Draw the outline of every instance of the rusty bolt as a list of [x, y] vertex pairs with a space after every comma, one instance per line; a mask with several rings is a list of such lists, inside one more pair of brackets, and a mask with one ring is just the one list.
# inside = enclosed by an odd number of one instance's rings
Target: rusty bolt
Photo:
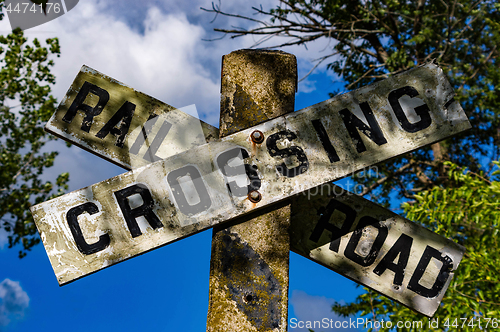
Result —
[[253, 142], [257, 144], [261, 144], [264, 140], [264, 135], [261, 131], [257, 130], [256, 130], [252, 132], [250, 136]]
[[254, 190], [248, 193], [248, 199], [253, 203], [258, 203], [262, 198], [261, 194], [258, 191]]

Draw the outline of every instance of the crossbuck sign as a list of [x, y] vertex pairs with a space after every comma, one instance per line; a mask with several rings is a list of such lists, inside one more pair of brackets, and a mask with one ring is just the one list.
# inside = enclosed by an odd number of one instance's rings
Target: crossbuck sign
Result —
[[[148, 109], [151, 104], [127, 98], [127, 94], [110, 91], [101, 83], [105, 76], [85, 67], [47, 126], [50, 131], [116, 163], [134, 170], [32, 207], [32, 213], [58, 280], [61, 285], [147, 251], [183, 238], [344, 177], [355, 171], [435, 142], [468, 129], [470, 125], [460, 105], [453, 100], [453, 90], [439, 67], [427, 64], [385, 80], [233, 134], [207, 144], [188, 143], [180, 150], [158, 151], [171, 130], [183, 131], [182, 124], [171, 121], [164, 114], [176, 119], [183, 117], [178, 110], [158, 104]], [[293, 250], [376, 290], [428, 316], [434, 313], [464, 252], [462, 247], [363, 199], [349, 194], [336, 195], [336, 186], [326, 185], [328, 192], [294, 214], [292, 209], [291, 246]], [[133, 149], [146, 166], [135, 168], [128, 154]], [[199, 132], [206, 137], [215, 137], [210, 127], [202, 125]], [[155, 137], [149, 144], [147, 137]], [[431, 274], [429, 266], [436, 266]]]

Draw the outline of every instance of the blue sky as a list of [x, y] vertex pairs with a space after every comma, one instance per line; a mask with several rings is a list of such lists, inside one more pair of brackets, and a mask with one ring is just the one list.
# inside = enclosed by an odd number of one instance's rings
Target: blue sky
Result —
[[[216, 27], [228, 27], [239, 22], [219, 17], [212, 24], [213, 14], [201, 11], [200, 7], [211, 8], [211, 2], [203, 0], [175, 1], [86, 0], [81, 2], [69, 13], [51, 22], [26, 31], [27, 37], [43, 39], [56, 36], [60, 39], [62, 54], [53, 70], [58, 80], [52, 91], [59, 101], [63, 97], [83, 63], [136, 89], [179, 108], [195, 103], [201, 119], [218, 127], [221, 56], [235, 50], [252, 46], [257, 41], [251, 37], [206, 42], [202, 40], [218, 37], [212, 30]], [[208, 230], [86, 277], [63, 287], [59, 287], [43, 246], [39, 245], [23, 259], [18, 259], [16, 249], [8, 249], [4, 232], [0, 234], [0, 331], [18, 331], [60, 329], [75, 331], [133, 331], [137, 330], [174, 331], [202, 331], [206, 329], [210, 252], [212, 230]], [[324, 318], [339, 319], [329, 310], [333, 301], [352, 301], [360, 291], [354, 282], [291, 252], [290, 260], [289, 319], [316, 320]], [[70, 171], [70, 191], [93, 184], [124, 172], [124, 170], [75, 147], [66, 148], [64, 143], [58, 140], [49, 144], [47, 148], [60, 150], [55, 166], [44, 175], [48, 179], [54, 179], [61, 172]], [[299, 85], [299, 92], [296, 96], [296, 110], [325, 100], [335, 88], [335, 78], [322, 66]], [[327, 45], [325, 41], [310, 45], [308, 49], [296, 47], [284, 50], [298, 56], [299, 78], [305, 75], [314, 65], [311, 60], [329, 53]], [[248, 13], [251, 6], [247, 1], [222, 1], [223, 9], [230, 12]], [[0, 24], [0, 33], [5, 34], [11, 31], [6, 17]], [[276, 1], [260, 1], [265, 9], [275, 5]], [[295, 327], [289, 331], [308, 331]]]

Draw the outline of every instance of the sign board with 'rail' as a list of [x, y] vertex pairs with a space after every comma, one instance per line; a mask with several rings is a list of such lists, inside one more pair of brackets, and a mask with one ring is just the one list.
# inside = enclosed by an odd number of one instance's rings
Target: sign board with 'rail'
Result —
[[[431, 63], [380, 82], [228, 136], [217, 142], [206, 144], [105, 181], [32, 207], [32, 212], [59, 283], [64, 284], [113, 264], [277, 202], [314, 187], [343, 177], [359, 169], [402, 154], [468, 129], [470, 125], [460, 105], [453, 101], [453, 91], [440, 69]], [[117, 138], [124, 133], [120, 129], [127, 113], [123, 112], [105, 128]], [[83, 116], [77, 126], [84, 126], [86, 118], [94, 112], [95, 107], [88, 106], [77, 110]], [[261, 198], [258, 203], [251, 202], [246, 194], [250, 188], [259, 192]], [[261, 144], [254, 143], [249, 136], [258, 129], [265, 138]], [[242, 172], [247, 181], [241, 182]]]
[[[128, 170], [140, 167], [176, 154], [218, 138], [218, 129], [203, 122], [188, 114], [196, 111], [194, 105], [181, 109], [177, 109], [130, 87], [91, 68], [84, 65], [81, 69], [58, 108], [46, 125], [45, 130], [84, 149]], [[175, 144], [164, 144], [170, 137], [175, 137]]]

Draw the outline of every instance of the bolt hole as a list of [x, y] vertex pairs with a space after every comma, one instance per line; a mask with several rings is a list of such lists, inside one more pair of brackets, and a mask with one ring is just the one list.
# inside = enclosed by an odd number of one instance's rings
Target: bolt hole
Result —
[[258, 191], [254, 190], [250, 192], [249, 191], [247, 198], [253, 203], [258, 203], [262, 198], [261, 194]]
[[261, 131], [257, 130], [256, 130], [252, 132], [250, 136], [252, 141], [255, 143], [260, 144], [264, 141], [264, 135]]

